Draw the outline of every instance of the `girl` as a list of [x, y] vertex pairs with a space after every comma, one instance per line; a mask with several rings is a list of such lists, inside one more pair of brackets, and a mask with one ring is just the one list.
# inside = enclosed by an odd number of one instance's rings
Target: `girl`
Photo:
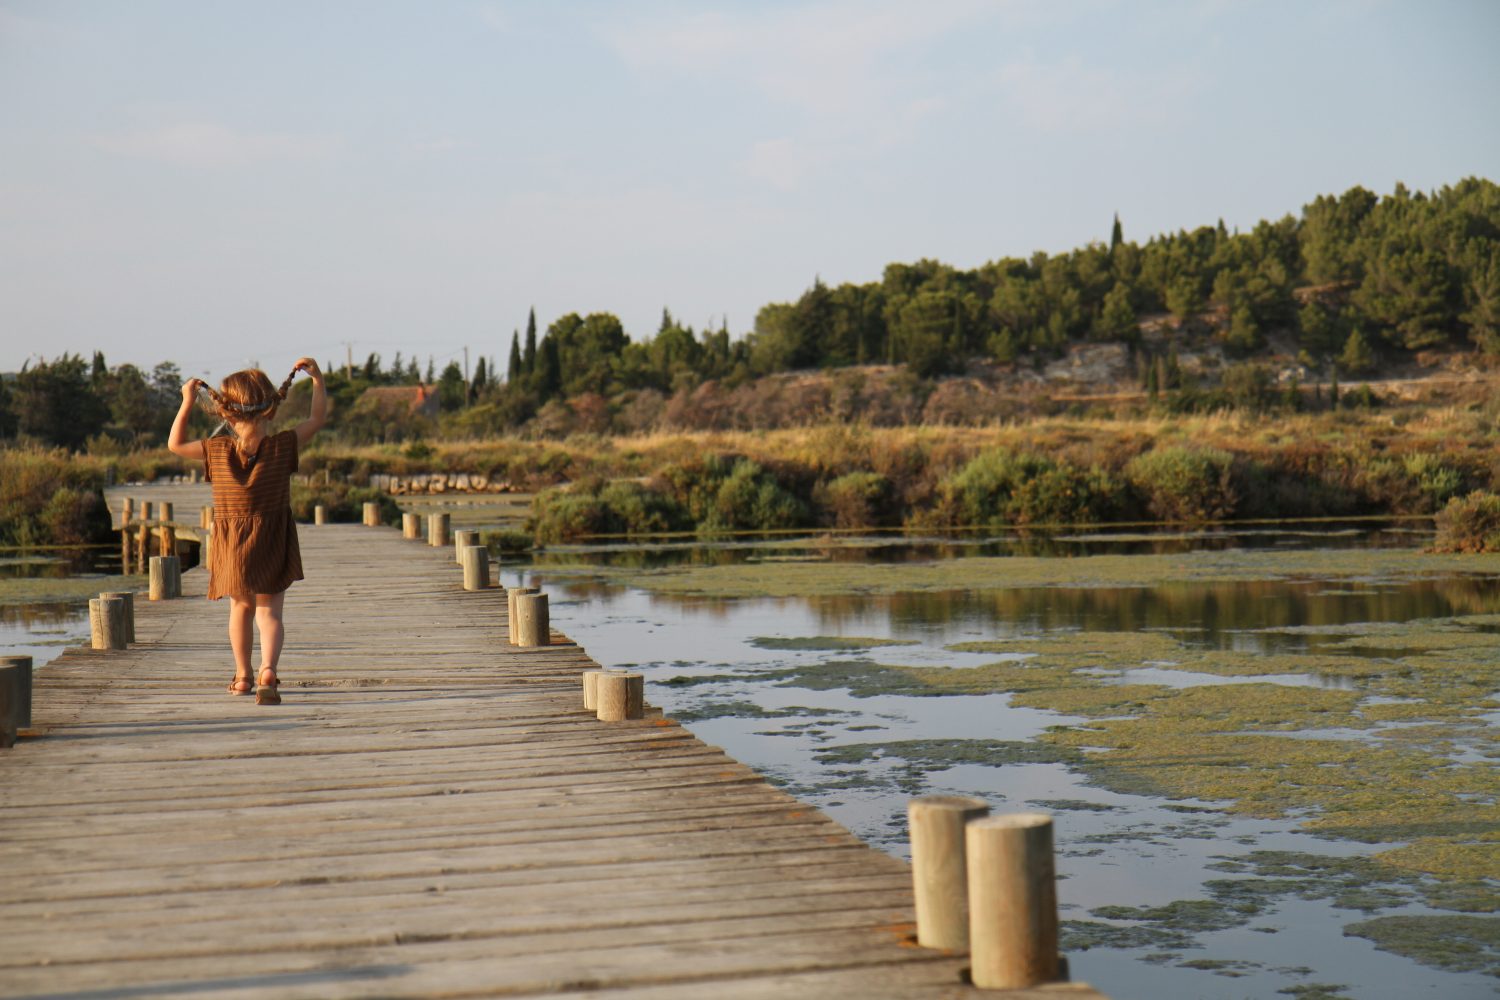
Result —
[[[256, 704], [279, 704], [277, 666], [284, 636], [282, 615], [285, 592], [293, 581], [303, 579], [297, 536], [289, 501], [290, 474], [297, 469], [299, 451], [326, 422], [327, 398], [323, 376], [314, 358], [302, 357], [278, 390], [258, 368], [237, 372], [224, 379], [217, 393], [195, 377], [182, 386], [182, 403], [168, 437], [168, 449], [177, 456], [205, 463], [207, 478], [213, 485], [213, 544], [210, 548], [208, 599], [230, 597], [229, 636], [237, 670], [227, 689], [233, 695], [256, 694]], [[270, 424], [297, 371], [306, 371], [314, 384], [310, 416], [293, 429], [270, 435]], [[234, 435], [186, 441], [187, 418], [199, 392], [206, 391]], [[251, 674], [252, 623], [260, 629], [261, 663], [258, 676]]]

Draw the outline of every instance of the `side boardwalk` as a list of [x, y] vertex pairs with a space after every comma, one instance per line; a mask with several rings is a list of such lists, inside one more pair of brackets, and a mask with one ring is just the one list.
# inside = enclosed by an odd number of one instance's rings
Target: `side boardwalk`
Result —
[[[224, 605], [205, 603], [203, 571], [184, 574], [184, 600], [137, 603], [137, 645], [119, 653], [72, 649], [36, 673], [34, 722], [45, 733], [0, 754], [0, 996], [472, 996], [521, 995], [693, 997], [979, 997], [961, 981], [965, 958], [913, 947], [908, 866], [873, 849], [668, 719], [602, 724], [580, 709], [579, 674], [594, 662], [558, 633], [552, 646], [524, 651], [506, 646], [505, 606], [498, 590], [465, 593], [451, 551], [401, 539], [395, 530], [335, 525], [300, 529], [308, 577], [287, 595], [282, 706], [265, 708], [223, 692], [231, 674]], [[1098, 997], [1085, 986], [1061, 984], [1006, 996]]]

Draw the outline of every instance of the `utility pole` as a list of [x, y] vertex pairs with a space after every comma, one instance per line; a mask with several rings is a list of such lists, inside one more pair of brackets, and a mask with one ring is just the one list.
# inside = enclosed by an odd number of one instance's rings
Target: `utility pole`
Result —
[[352, 381], [352, 342], [342, 342], [346, 348], [346, 381]]

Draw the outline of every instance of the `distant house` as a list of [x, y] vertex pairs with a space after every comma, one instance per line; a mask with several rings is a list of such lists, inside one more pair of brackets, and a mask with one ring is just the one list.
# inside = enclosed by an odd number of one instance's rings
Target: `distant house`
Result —
[[356, 407], [363, 411], [370, 411], [389, 416], [412, 414], [435, 418], [440, 408], [436, 386], [419, 385], [413, 386], [386, 386], [368, 388], [358, 399]]

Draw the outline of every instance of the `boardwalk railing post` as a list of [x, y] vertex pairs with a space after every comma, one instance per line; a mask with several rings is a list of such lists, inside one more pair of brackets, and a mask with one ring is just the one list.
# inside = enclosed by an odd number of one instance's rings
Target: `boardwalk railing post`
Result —
[[135, 631], [134, 598], [136, 592], [128, 591], [121, 591], [117, 592], [100, 592], [99, 597], [105, 599], [119, 599], [124, 603], [125, 641], [129, 644], [133, 644], [137, 641]]
[[539, 589], [535, 587], [513, 587], [507, 593], [508, 617], [508, 640], [511, 645], [519, 645], [517, 628], [518, 614], [518, 600], [523, 595], [539, 593]]
[[136, 549], [136, 558], [137, 572], [142, 573], [146, 572], [150, 554], [149, 550], [150, 536], [150, 519], [144, 512], [139, 526]]
[[[14, 725], [17, 732], [32, 728], [33, 657], [26, 655], [0, 655], [0, 671], [11, 669], [15, 671], [15, 678], [13, 682], [16, 699], [16, 706], [12, 712]], [[0, 685], [4, 684], [4, 680], [0, 680]]]
[[327, 507], [323, 504], [316, 504], [314, 508], [314, 524], [320, 526], [327, 524]]
[[416, 540], [421, 539], [421, 518], [419, 514], [411, 512], [403, 512], [402, 518], [403, 534], [403, 539]]
[[463, 568], [463, 586], [466, 591], [482, 590], [489, 588], [489, 552], [484, 546], [470, 545], [460, 549]]
[[446, 512], [440, 513], [428, 513], [428, 544], [433, 547], [446, 547], [449, 543], [449, 537], [450, 515]]
[[363, 502], [363, 526], [379, 526], [380, 522], [379, 513], [379, 505], [375, 502]]
[[621, 721], [644, 718], [644, 679], [643, 674], [611, 671], [605, 671], [596, 679], [597, 717], [600, 721]]
[[547, 595], [539, 592], [520, 595], [516, 602], [516, 645], [524, 647], [546, 646], [550, 644], [550, 629], [548, 599]]
[[1020, 989], [1059, 979], [1058, 933], [1052, 819], [1046, 814], [1027, 813], [984, 817], [966, 824], [966, 853], [969, 907], [969, 935], [972, 983], [984, 989]]
[[162, 502], [159, 506], [159, 554], [163, 556], [175, 556], [175, 529], [172, 524], [174, 515], [173, 504], [169, 502]]
[[[92, 648], [107, 650], [126, 649], [124, 611], [124, 601], [117, 598], [90, 598], [90, 619]], [[162, 557], [153, 557], [153, 564]]]
[[122, 575], [132, 575], [132, 550], [131, 526], [133, 511], [133, 498], [126, 497], [123, 502], [120, 525], [121, 543]]
[[965, 826], [971, 820], [988, 815], [989, 807], [983, 799], [970, 796], [931, 795], [912, 800], [908, 806], [909, 831], [912, 855], [914, 894], [918, 944], [924, 947], [964, 951], [968, 946], [967, 872], [965, 858]]
[[206, 530], [212, 526], [214, 509], [212, 505], [206, 505], [200, 508], [200, 529]]
[[472, 529], [457, 529], [453, 533], [455, 552], [455, 562], [461, 565], [463, 561], [463, 552], [465, 547], [478, 544], [479, 531]]

